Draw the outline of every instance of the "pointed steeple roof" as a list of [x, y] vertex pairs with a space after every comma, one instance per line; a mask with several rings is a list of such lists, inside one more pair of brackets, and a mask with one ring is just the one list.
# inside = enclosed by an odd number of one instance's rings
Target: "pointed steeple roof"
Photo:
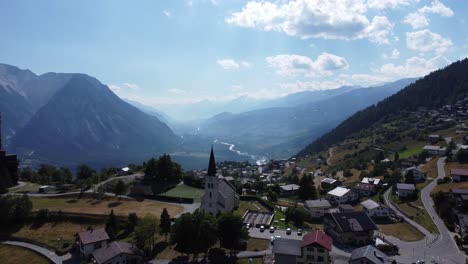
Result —
[[216, 176], [216, 164], [214, 156], [213, 147], [214, 146], [211, 146], [211, 150], [209, 162], [207, 174], [207, 176]]

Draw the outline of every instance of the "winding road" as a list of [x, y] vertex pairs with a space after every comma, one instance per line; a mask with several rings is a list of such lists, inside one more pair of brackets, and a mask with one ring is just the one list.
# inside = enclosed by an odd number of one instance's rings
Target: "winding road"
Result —
[[45, 248], [38, 246], [34, 244], [24, 242], [7, 240], [9, 241], [1, 241], [0, 244], [3, 244], [16, 246], [23, 247], [38, 253], [43, 256], [47, 257], [50, 261], [56, 264], [61, 264], [63, 261], [62, 257], [61, 257], [57, 255], [53, 252]]
[[432, 199], [430, 195], [431, 192], [437, 183], [437, 179], [445, 177], [444, 163], [446, 158], [444, 157], [437, 160], [438, 177], [435, 179], [421, 191], [421, 198], [424, 206], [430, 216], [433, 217], [434, 222], [439, 231], [438, 235], [431, 233], [423, 227], [410, 219], [404, 214], [393, 204], [389, 198], [390, 189], [386, 191], [384, 195], [385, 203], [399, 215], [403, 217], [407, 222], [422, 232], [426, 236], [423, 240], [412, 242], [405, 242], [393, 237], [385, 237], [390, 241], [398, 246], [400, 255], [393, 258], [402, 263], [411, 263], [420, 260], [433, 263], [455, 263], [465, 263], [466, 255], [458, 249], [448, 229], [435, 211]]

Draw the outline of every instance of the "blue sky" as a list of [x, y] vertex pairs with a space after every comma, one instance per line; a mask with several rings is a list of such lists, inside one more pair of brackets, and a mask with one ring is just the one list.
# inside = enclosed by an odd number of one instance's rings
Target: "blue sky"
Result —
[[284, 1], [189, 0], [129, 1], [104, 0], [56, 1], [15, 0], [11, 1], [0, 1], [0, 62], [6, 63], [29, 69], [39, 74], [47, 72], [81, 72], [94, 76], [112, 88], [118, 95], [163, 109], [169, 105], [191, 103], [205, 99], [221, 101], [245, 95], [256, 98], [271, 98], [303, 90], [332, 89], [344, 85], [374, 85], [407, 77], [417, 77], [457, 60], [468, 56], [467, 1], [368, 0]]

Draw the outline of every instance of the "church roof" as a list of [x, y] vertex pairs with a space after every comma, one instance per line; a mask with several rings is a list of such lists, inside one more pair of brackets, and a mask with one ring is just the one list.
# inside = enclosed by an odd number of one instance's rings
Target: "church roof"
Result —
[[211, 146], [211, 150], [209, 162], [207, 174], [207, 176], [216, 176], [216, 164], [214, 156], [213, 147], [214, 146]]

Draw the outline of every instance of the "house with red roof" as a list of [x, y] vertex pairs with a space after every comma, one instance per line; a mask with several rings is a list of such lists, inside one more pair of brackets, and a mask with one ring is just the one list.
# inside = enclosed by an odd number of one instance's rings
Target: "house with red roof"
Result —
[[109, 238], [107, 233], [103, 227], [99, 229], [91, 229], [78, 233], [77, 238], [77, 243], [80, 250], [80, 254], [82, 258], [88, 259], [94, 251], [107, 246]]
[[273, 246], [273, 252], [275, 255], [275, 264], [316, 264], [323, 264], [331, 262], [330, 256], [330, 252], [332, 249], [332, 238], [322, 231], [320, 230], [316, 230], [303, 236], [303, 241], [298, 240], [281, 238], [275, 239]]

